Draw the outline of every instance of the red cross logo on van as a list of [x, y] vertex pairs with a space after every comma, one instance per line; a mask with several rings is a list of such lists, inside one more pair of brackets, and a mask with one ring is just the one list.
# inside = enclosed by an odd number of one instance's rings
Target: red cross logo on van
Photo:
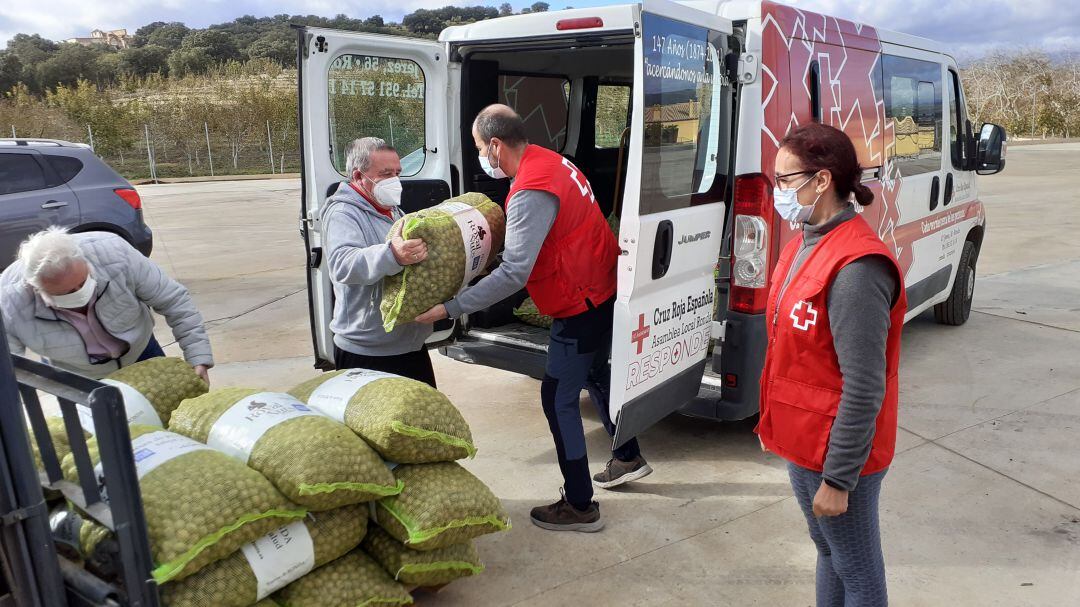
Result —
[[636, 330], [632, 331], [631, 341], [637, 345], [637, 354], [642, 354], [644, 340], [650, 336], [650, 326], [645, 325], [644, 318], [644, 314], [639, 314], [639, 326]]
[[790, 317], [793, 321], [793, 326], [798, 329], [804, 331], [808, 331], [810, 327], [815, 325], [818, 315], [818, 311], [814, 309], [811, 303], [807, 301], [798, 301], [793, 308]]

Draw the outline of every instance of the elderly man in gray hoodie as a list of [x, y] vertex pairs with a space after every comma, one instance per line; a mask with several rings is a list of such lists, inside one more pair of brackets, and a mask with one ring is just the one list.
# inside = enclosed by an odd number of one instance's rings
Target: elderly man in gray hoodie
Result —
[[383, 277], [400, 273], [405, 266], [418, 263], [427, 258], [427, 246], [419, 239], [403, 240], [400, 235], [387, 239], [394, 222], [404, 216], [400, 208], [401, 184], [399, 179], [401, 164], [396, 150], [381, 139], [370, 137], [353, 141], [346, 150], [346, 165], [350, 181], [341, 183], [323, 208], [321, 219], [327, 263], [335, 295], [334, 313], [330, 328], [334, 334], [335, 365], [338, 369], [365, 368], [401, 375], [435, 386], [435, 376], [424, 341], [433, 333], [430, 325], [414, 323], [401, 324], [388, 334], [384, 329], [380, 307]]

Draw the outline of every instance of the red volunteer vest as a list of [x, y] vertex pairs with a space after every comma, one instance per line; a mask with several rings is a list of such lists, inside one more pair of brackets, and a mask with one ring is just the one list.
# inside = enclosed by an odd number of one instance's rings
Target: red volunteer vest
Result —
[[790, 242], [784, 250], [774, 271], [766, 318], [769, 343], [761, 381], [760, 420], [756, 430], [765, 446], [772, 452], [795, 464], [816, 471], [823, 470], [831, 429], [838, 411], [843, 381], [836, 355], [827, 310], [828, 291], [837, 273], [850, 262], [868, 255], [881, 255], [891, 260], [900, 281], [898, 299], [892, 307], [886, 349], [886, 389], [869, 456], [861, 474], [868, 475], [885, 469], [893, 460], [897, 428], [898, 376], [901, 335], [907, 304], [900, 269], [893, 255], [860, 216], [839, 226], [824, 236], [781, 294], [783, 283], [802, 242], [801, 236]]
[[525, 287], [541, 313], [556, 318], [571, 317], [586, 311], [590, 301], [595, 307], [615, 295], [617, 282], [616, 264], [619, 253], [618, 244], [593, 196], [591, 186], [581, 171], [558, 153], [536, 145], [528, 145], [509, 193], [508, 204], [514, 204], [514, 194], [523, 190], [538, 190], [551, 193], [559, 198], [559, 210]]

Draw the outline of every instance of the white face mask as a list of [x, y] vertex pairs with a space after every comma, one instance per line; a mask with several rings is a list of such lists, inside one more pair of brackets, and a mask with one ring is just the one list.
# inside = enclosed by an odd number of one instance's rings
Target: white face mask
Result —
[[774, 207], [780, 216], [791, 223], [802, 224], [809, 220], [813, 214], [821, 194], [816, 198], [813, 204], [805, 206], [798, 202], [798, 191], [813, 179], [816, 173], [795, 188], [783, 189], [778, 186], [774, 187]]
[[395, 176], [376, 182], [368, 178], [373, 184], [372, 192], [377, 202], [386, 207], [396, 207], [400, 205], [402, 190], [402, 185], [400, 179]]
[[93, 297], [96, 286], [96, 281], [89, 273], [83, 285], [78, 291], [72, 293], [61, 295], [50, 295], [42, 293], [43, 298], [51, 307], [67, 309], [78, 309], [87, 306]]
[[[501, 166], [492, 166], [490, 159], [486, 156], [480, 153], [478, 157], [482, 168], [486, 174], [495, 179], [504, 179], [509, 177], [502, 169]], [[495, 155], [498, 162], [497, 156], [499, 155]]]

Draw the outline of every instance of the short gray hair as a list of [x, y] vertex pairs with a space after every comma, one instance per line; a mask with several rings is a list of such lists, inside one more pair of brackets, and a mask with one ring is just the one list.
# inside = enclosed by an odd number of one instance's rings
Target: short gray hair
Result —
[[349, 143], [346, 149], [346, 169], [347, 175], [351, 178], [353, 174], [356, 170], [365, 171], [370, 167], [372, 153], [379, 151], [392, 151], [396, 152], [396, 149], [381, 138], [373, 137], [364, 137], [353, 141]]
[[18, 253], [18, 260], [23, 264], [24, 281], [37, 289], [41, 290], [41, 280], [57, 276], [67, 271], [78, 261], [85, 262], [85, 257], [79, 246], [76, 238], [65, 228], [57, 226], [50, 226], [46, 230], [33, 234], [21, 244]]
[[482, 142], [486, 145], [494, 138], [498, 138], [506, 144], [515, 147], [529, 143], [524, 122], [520, 115], [507, 106], [500, 104], [493, 104], [483, 109], [476, 117], [473, 125]]

